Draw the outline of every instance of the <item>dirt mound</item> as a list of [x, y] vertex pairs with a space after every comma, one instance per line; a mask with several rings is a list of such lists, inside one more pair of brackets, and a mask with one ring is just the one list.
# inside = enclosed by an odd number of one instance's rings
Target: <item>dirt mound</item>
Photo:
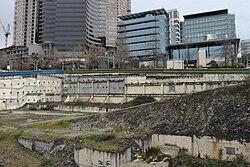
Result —
[[153, 103], [118, 111], [99, 115], [91, 116], [87, 118], [79, 119], [72, 121], [73, 126], [84, 128], [89, 128], [98, 127], [118, 129], [125, 133], [133, 134], [141, 132], [160, 133], [162, 134], [195, 136], [213, 136], [219, 139], [236, 140], [243, 140], [250, 141], [250, 85], [244, 84], [245, 85], [232, 86], [209, 91], [202, 92], [173, 99]]

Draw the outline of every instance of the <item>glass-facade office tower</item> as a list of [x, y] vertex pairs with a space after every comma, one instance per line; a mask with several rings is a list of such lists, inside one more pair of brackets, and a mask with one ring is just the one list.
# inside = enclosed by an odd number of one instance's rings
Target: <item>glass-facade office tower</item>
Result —
[[35, 24], [36, 18], [36, 0], [17, 0], [15, 1], [14, 18], [14, 24], [13, 41], [13, 45], [16, 46], [25, 46], [27, 47], [35, 43], [35, 32], [36, 22]]
[[248, 40], [242, 40], [241, 43], [241, 51], [242, 55], [250, 55], [250, 39], [246, 39]]
[[[104, 43], [105, 46], [112, 47], [116, 46], [117, 32], [117, 25], [118, 11], [123, 11], [127, 7], [132, 7], [129, 5], [126, 6], [117, 4], [121, 3], [130, 2], [130, 0], [124, 0], [122, 1], [114, 0], [58, 0], [38, 0], [37, 33], [37, 43], [52, 43], [58, 51], [73, 51], [84, 50], [84, 48], [91, 46], [100, 46]], [[117, 10], [120, 6], [122, 9]], [[127, 11], [131, 11], [128, 8]]]
[[240, 51], [241, 53], [242, 61], [245, 66], [246, 67], [250, 68], [250, 39], [246, 39], [248, 40], [242, 40], [241, 43], [241, 47]]
[[222, 10], [212, 11], [209, 12], [186, 15], [184, 17], [183, 34], [183, 42], [186, 43], [198, 42], [210, 40], [214, 40], [232, 38], [236, 38], [235, 18], [235, 14], [229, 14], [227, 9]]
[[120, 40], [126, 45], [127, 45], [131, 55], [135, 57], [145, 57], [161, 55], [166, 55], [166, 46], [170, 43], [169, 32], [169, 16], [167, 12], [163, 9], [157, 9], [159, 10], [145, 11], [147, 12], [137, 13], [120, 17], [121, 21], [118, 25], [118, 40]]

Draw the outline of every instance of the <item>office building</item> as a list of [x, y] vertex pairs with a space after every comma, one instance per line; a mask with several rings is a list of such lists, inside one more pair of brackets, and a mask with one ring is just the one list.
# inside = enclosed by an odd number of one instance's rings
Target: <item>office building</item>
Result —
[[13, 41], [13, 45], [16, 46], [23, 46], [27, 47], [31, 45], [35, 42], [35, 37], [36, 17], [36, 0], [17, 0], [15, 1], [14, 18], [14, 24]]
[[75, 0], [71, 1], [63, 0], [38, 0], [38, 10], [39, 14], [37, 20], [37, 43], [43, 43], [55, 45], [57, 50], [63, 51], [76, 49], [76, 47], [83, 47], [84, 43], [84, 37], [85, 31], [84, 33], [85, 24], [83, 20], [85, 16], [85, 5], [82, 0]]
[[169, 36], [169, 16], [167, 12], [163, 9], [157, 9], [159, 10], [154, 10], [122, 16], [119, 18], [122, 20], [118, 25], [118, 40], [122, 41], [124, 45], [128, 46], [131, 56], [138, 58], [147, 57], [153, 57], [166, 54], [166, 46], [171, 42]]
[[38, 7], [39, 14], [38, 18], [37, 31], [38, 35], [37, 42], [42, 43], [52, 43], [58, 51], [77, 51], [82, 50], [87, 47], [92, 45], [96, 46], [100, 46], [113, 47], [116, 45], [117, 31], [117, 21], [118, 15], [127, 14], [127, 12], [130, 12], [131, 4], [130, 0], [106, 0], [102, 1], [98, 0], [70, 0], [72, 1], [64, 0], [39, 0]]
[[227, 8], [222, 10], [211, 11], [207, 12], [194, 14], [186, 15], [184, 16], [183, 35], [184, 39], [183, 40], [184, 43], [197, 42], [213, 40], [220, 39], [236, 38], [235, 18], [235, 14], [229, 14]]
[[118, 18], [121, 16], [123, 16], [131, 14], [131, 0], [117, 0], [117, 11], [118, 21], [122, 21]]
[[250, 68], [250, 39], [246, 39], [248, 40], [242, 40], [241, 43], [240, 54], [241, 52], [242, 63], [246, 66], [244, 67]]
[[171, 28], [172, 26], [171, 25], [173, 25], [175, 30], [173, 31], [174, 30], [170, 30], [170, 32], [176, 32], [172, 35], [173, 34], [169, 35], [172, 37], [170, 38], [176, 38], [176, 42], [174, 43], [180, 43], [181, 41], [181, 36], [180, 25], [181, 27], [180, 22], [180, 18], [179, 13], [177, 9], [169, 9], [171, 10], [167, 10], [168, 14], [169, 14], [170, 24], [171, 24], [170, 27]]
[[222, 10], [212, 11], [208, 12], [193, 14], [184, 16], [184, 21], [180, 23], [181, 31], [181, 44], [172, 44], [167, 46], [168, 54], [168, 59], [173, 62], [181, 60], [184, 68], [188, 68], [205, 67], [213, 61], [220, 65], [224, 66], [233, 65], [236, 59], [240, 40], [236, 38], [235, 19], [235, 14], [229, 14], [227, 8]]
[[242, 55], [249, 55], [250, 53], [250, 39], [245, 39], [247, 40], [242, 40], [241, 43], [241, 51]]

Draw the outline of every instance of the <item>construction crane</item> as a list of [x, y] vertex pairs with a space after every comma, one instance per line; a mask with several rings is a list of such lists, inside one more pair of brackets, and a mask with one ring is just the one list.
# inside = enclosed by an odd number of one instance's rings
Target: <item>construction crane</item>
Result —
[[4, 32], [5, 38], [5, 48], [9, 47], [8, 46], [8, 37], [10, 34], [10, 24], [8, 24], [7, 29], [5, 27], [1, 19], [0, 18], [0, 23]]

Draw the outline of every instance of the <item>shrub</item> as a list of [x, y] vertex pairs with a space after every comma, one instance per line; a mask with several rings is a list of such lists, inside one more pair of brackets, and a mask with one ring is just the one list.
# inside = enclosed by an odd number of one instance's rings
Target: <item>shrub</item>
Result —
[[245, 84], [250, 85], [250, 76], [249, 76], [245, 78], [245, 81], [244, 79]]
[[134, 106], [143, 104], [148, 103], [154, 102], [157, 101], [153, 98], [155, 97], [147, 96], [141, 96], [137, 97], [133, 100], [127, 103], [126, 102], [126, 106]]
[[53, 163], [52, 159], [45, 157], [43, 157], [41, 161], [41, 167], [54, 167], [54, 163]]

